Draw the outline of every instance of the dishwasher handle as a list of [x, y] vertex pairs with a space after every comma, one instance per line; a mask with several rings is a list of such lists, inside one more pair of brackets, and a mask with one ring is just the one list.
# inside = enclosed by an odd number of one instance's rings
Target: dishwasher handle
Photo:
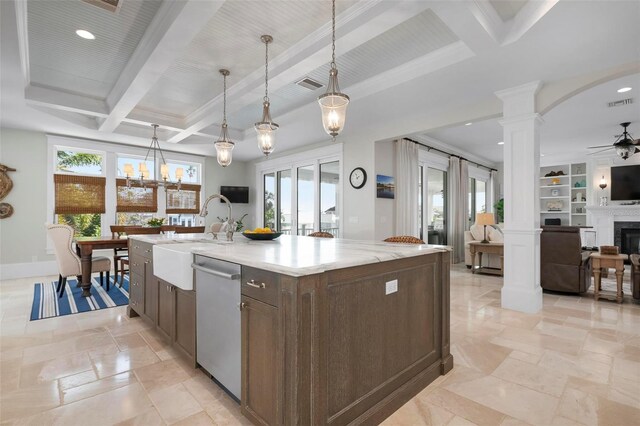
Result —
[[242, 274], [230, 274], [215, 270], [207, 268], [204, 267], [195, 263], [192, 263], [191, 265], [193, 269], [206, 273], [213, 275], [230, 280], [236, 280], [240, 279], [241, 275]]

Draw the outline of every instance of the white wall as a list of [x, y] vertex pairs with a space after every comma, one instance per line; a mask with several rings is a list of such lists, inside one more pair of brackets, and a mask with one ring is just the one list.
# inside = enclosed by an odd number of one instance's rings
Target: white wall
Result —
[[[232, 164], [224, 168], [217, 163], [216, 158], [210, 157], [205, 158], [205, 194], [201, 202], [205, 201], [207, 197], [213, 194], [219, 194], [221, 186], [249, 186], [249, 204], [232, 204], [232, 218], [238, 219], [245, 214], [249, 214], [242, 222], [246, 229], [255, 227], [255, 211], [256, 189], [254, 186], [254, 177], [253, 168], [249, 163], [245, 162], [233, 161]], [[211, 201], [208, 208], [209, 213], [206, 219], [207, 230], [210, 224], [218, 221], [217, 217], [226, 218], [227, 214], [227, 209], [226, 204], [222, 203], [217, 199]]]
[[371, 181], [374, 186], [375, 208], [375, 231], [374, 236], [376, 240], [382, 240], [391, 236], [395, 235], [395, 199], [388, 199], [378, 198], [375, 192], [376, 178], [377, 174], [389, 176], [397, 177], [395, 162], [395, 141], [379, 141], [375, 143], [375, 170], [370, 177]]
[[0, 163], [18, 170], [8, 173], [14, 184], [12, 191], [3, 201], [13, 205], [14, 213], [11, 217], [0, 220], [0, 264], [10, 264], [34, 262], [53, 261], [54, 257], [46, 252], [46, 237], [44, 225], [47, 220], [47, 142], [46, 135], [42, 133], [2, 128], [0, 132]]

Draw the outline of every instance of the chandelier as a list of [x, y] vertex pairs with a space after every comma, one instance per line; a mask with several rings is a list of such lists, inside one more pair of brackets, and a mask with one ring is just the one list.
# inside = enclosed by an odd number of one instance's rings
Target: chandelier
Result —
[[318, 98], [318, 102], [321, 108], [323, 125], [326, 132], [335, 140], [336, 136], [342, 131], [345, 122], [347, 106], [350, 100], [348, 96], [340, 92], [338, 81], [338, 72], [335, 60], [335, 0], [332, 0], [332, 56], [331, 67], [329, 75], [329, 81], [326, 92]]
[[219, 139], [214, 143], [217, 154], [217, 161], [222, 167], [226, 167], [232, 163], [232, 153], [235, 143], [229, 138], [226, 119], [226, 79], [230, 72], [229, 70], [223, 69], [218, 70], [223, 76], [224, 83], [223, 84], [223, 120], [221, 128], [221, 133]]
[[261, 40], [265, 45], [265, 95], [263, 99], [263, 113], [261, 121], [254, 124], [254, 126], [257, 133], [258, 142], [258, 146], [263, 153], [267, 156], [274, 150], [275, 140], [275, 131], [279, 128], [278, 124], [274, 123], [271, 117], [270, 110], [270, 104], [268, 94], [268, 46], [273, 40], [272, 36], [268, 35], [262, 35]]
[[[176, 168], [175, 175], [175, 182], [170, 180], [169, 172], [169, 168], [166, 162], [158, 141], [157, 132], [158, 124], [150, 124], [153, 128], [153, 136], [144, 160], [138, 164], [139, 176], [137, 180], [133, 178], [135, 172], [133, 164], [129, 163], [124, 164], [124, 173], [126, 177], [126, 183], [127, 187], [131, 187], [131, 181], [133, 180], [143, 187], [148, 186], [176, 187], [179, 191], [184, 172], [183, 168]], [[149, 179], [151, 174], [145, 162], [150, 158], [151, 151], [153, 151], [153, 162], [154, 166], [153, 175], [153, 179]], [[160, 179], [158, 179], [156, 163], [158, 152], [162, 162], [160, 169]]]

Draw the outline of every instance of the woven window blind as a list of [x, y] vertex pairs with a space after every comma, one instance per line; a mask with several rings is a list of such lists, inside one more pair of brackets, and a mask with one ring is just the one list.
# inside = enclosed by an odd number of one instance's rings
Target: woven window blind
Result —
[[86, 214], [105, 213], [105, 192], [106, 178], [102, 177], [83, 176], [60, 174], [54, 174], [55, 196], [55, 214]]
[[157, 201], [157, 187], [143, 187], [137, 183], [132, 182], [129, 188], [126, 184], [126, 179], [116, 179], [116, 212], [158, 212]]
[[197, 214], [200, 210], [200, 185], [186, 184], [182, 184], [180, 191], [173, 189], [166, 190], [166, 214], [182, 214], [187, 213]]

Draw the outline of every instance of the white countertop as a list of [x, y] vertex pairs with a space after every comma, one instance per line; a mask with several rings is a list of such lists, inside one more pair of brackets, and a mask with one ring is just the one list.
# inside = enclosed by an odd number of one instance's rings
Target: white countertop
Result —
[[400, 244], [358, 240], [304, 237], [284, 235], [273, 241], [252, 241], [239, 234], [234, 235], [234, 242], [230, 244], [223, 240], [218, 243], [210, 243], [202, 240], [211, 240], [211, 235], [199, 234], [176, 234], [172, 235], [135, 235], [130, 238], [153, 244], [177, 244], [181, 246], [172, 248], [217, 259], [293, 276], [302, 276], [325, 272], [325, 271], [429, 254], [451, 250], [447, 246]]

